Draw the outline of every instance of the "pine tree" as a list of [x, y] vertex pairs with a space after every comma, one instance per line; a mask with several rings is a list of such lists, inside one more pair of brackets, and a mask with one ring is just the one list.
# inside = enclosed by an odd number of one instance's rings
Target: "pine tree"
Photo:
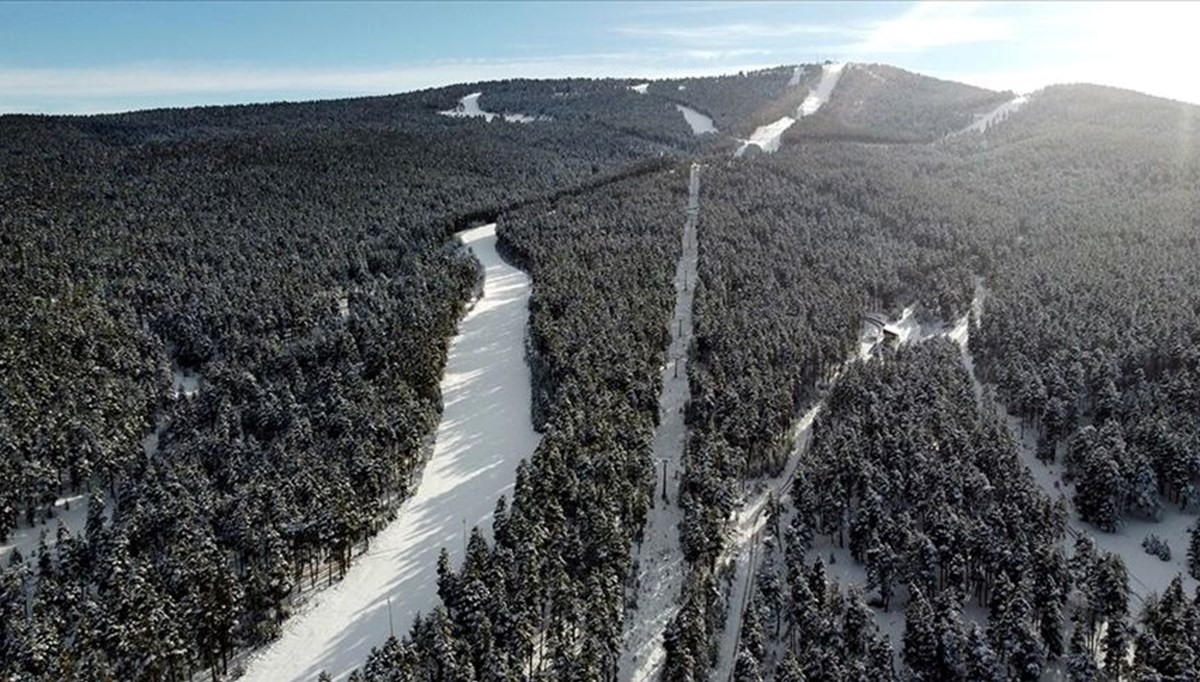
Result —
[[905, 631], [903, 639], [903, 659], [914, 680], [934, 682], [939, 679], [939, 637], [937, 632], [933, 610], [919, 587], [912, 585], [910, 598], [905, 615]]
[[966, 672], [965, 679], [971, 682], [1003, 682], [1005, 677], [998, 658], [983, 633], [973, 622], [968, 633], [966, 648]]
[[1077, 624], [1072, 633], [1068, 655], [1066, 659], [1066, 668], [1071, 682], [1096, 682], [1101, 679], [1095, 656], [1088, 643], [1088, 636], [1085, 629], [1081, 624]]

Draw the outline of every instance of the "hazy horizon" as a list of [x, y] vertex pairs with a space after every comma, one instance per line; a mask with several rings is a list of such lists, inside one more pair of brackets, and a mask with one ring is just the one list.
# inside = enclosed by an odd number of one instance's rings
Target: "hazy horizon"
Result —
[[1173, 64], [1200, 63], [1200, 49], [1186, 34], [1200, 19], [1200, 5], [1188, 3], [720, 3], [457, 3], [15, 3], [0, 5], [0, 113], [98, 113], [151, 108], [307, 100], [390, 94], [459, 83], [510, 78], [601, 77], [657, 78], [719, 74], [822, 60], [882, 62], [931, 76], [1001, 90], [1028, 92], [1052, 83], [1091, 82], [1200, 104], [1200, 83], [1176, 75]]

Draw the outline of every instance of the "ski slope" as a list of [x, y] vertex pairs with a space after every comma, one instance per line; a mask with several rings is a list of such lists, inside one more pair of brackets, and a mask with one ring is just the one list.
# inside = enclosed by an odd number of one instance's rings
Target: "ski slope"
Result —
[[718, 132], [714, 125], [711, 118], [687, 106], [676, 104], [675, 107], [684, 117], [695, 135], [699, 135]]
[[463, 558], [466, 530], [489, 521], [499, 495], [510, 493], [518, 461], [532, 453], [540, 438], [531, 427], [531, 378], [523, 355], [530, 282], [526, 274], [502, 261], [496, 250], [495, 224], [460, 232], [461, 241], [470, 248], [486, 270], [482, 295], [461, 322], [451, 345], [441, 387], [445, 404], [432, 455], [414, 494], [403, 504], [396, 519], [372, 540], [369, 551], [357, 559], [343, 581], [315, 595], [307, 608], [286, 622], [281, 637], [250, 660], [245, 681], [272, 681], [314, 680], [323, 669], [339, 680], [364, 663], [370, 649], [385, 642], [393, 623], [396, 635], [407, 634], [417, 612], [429, 612], [437, 603], [437, 556], [444, 546], [456, 566]]
[[498, 117], [507, 122], [526, 123], [537, 121], [542, 118], [518, 113], [509, 113], [499, 114], [483, 110], [478, 103], [483, 92], [475, 92], [461, 98], [460, 103], [455, 109], [440, 111], [439, 114], [451, 117], [483, 117], [487, 123]]
[[634, 556], [637, 563], [637, 609], [631, 613], [624, 632], [625, 645], [618, 663], [618, 680], [640, 682], [658, 679], [665, 657], [663, 644], [665, 629], [678, 610], [685, 569], [679, 534], [683, 513], [678, 505], [679, 487], [686, 433], [683, 410], [690, 397], [687, 369], [688, 351], [693, 332], [692, 307], [698, 260], [696, 233], [699, 208], [699, 167], [693, 164], [689, 184], [689, 200], [683, 238], [683, 248], [675, 274], [676, 301], [671, 326], [672, 337], [666, 363], [662, 370], [662, 389], [659, 400], [660, 422], [654, 433], [653, 450], [657, 476], [653, 507], [648, 514], [643, 541]]
[[988, 112], [977, 116], [976, 120], [966, 127], [947, 136], [952, 137], [970, 133], [984, 133], [991, 127], [1003, 121], [1024, 106], [1030, 98], [1026, 95], [1021, 95], [1005, 102]]
[[[821, 77], [816, 86], [805, 98], [797, 109], [795, 117], [785, 116], [771, 123], [757, 128], [748, 139], [742, 140], [742, 144], [735, 153], [735, 157], [742, 156], [750, 145], [758, 146], [764, 153], [771, 153], [778, 150], [783, 133], [801, 118], [813, 115], [829, 100], [846, 64], [823, 64]], [[794, 81], [801, 72], [798, 66], [793, 75]]]

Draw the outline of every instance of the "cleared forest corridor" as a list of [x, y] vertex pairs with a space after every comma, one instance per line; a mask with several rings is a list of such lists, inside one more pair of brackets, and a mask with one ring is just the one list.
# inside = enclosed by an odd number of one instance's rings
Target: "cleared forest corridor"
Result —
[[619, 680], [656, 680], [666, 657], [663, 645], [665, 629], [679, 608], [679, 597], [684, 575], [684, 563], [679, 534], [683, 513], [678, 504], [678, 493], [686, 435], [683, 410], [691, 394], [687, 376], [688, 351], [693, 333], [692, 310], [697, 269], [697, 226], [699, 211], [700, 165], [692, 164], [689, 182], [689, 195], [681, 255], [675, 273], [676, 300], [671, 325], [672, 338], [662, 376], [662, 390], [659, 401], [660, 422], [655, 432], [653, 446], [656, 471], [654, 506], [649, 512], [643, 540], [635, 556], [637, 563], [637, 608], [625, 630], [625, 645], [619, 664]]
[[251, 659], [245, 679], [268, 681], [313, 680], [323, 670], [340, 680], [365, 661], [371, 648], [382, 644], [393, 630], [398, 637], [407, 634], [417, 612], [428, 613], [439, 601], [436, 582], [439, 551], [445, 546], [455, 566], [462, 562], [467, 531], [479, 525], [490, 534], [490, 517], [500, 494], [510, 494], [518, 461], [531, 455], [540, 439], [531, 426], [531, 380], [523, 349], [531, 280], [524, 272], [504, 262], [497, 253], [494, 223], [462, 232], [459, 238], [472, 250], [486, 272], [482, 294], [461, 322], [454, 337], [441, 383], [444, 405], [433, 452], [415, 492], [402, 506], [396, 519], [373, 539], [369, 551], [357, 560], [341, 582], [315, 595], [309, 605], [285, 624], [281, 637]]

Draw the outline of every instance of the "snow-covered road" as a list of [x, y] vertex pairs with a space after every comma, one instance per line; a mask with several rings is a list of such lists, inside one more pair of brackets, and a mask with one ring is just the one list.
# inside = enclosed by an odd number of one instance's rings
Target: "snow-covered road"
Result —
[[[727, 565], [732, 564], [734, 573], [729, 598], [730, 608], [728, 618], [718, 643], [718, 659], [711, 679], [721, 682], [731, 679], [740, 639], [742, 617], [751, 597], [752, 584], [761, 560], [761, 544], [767, 521], [767, 504], [772, 494], [781, 502], [787, 499], [802, 456], [807, 451], [814, 423], [826, 402], [823, 395], [794, 425], [790, 439], [794, 444], [786, 466], [778, 476], [759, 479], [747, 484], [753, 492], [748, 495], [735, 519], [731, 540], [721, 561]], [[965, 343], [969, 317], [964, 316], [952, 326], [935, 321], [922, 324], [917, 320], [914, 306], [905, 307], [898, 319], [888, 321], [886, 326], [895, 332], [898, 344], [917, 343], [941, 336]], [[829, 383], [830, 387], [838, 380], [844, 367], [853, 362], [869, 362], [882, 341], [874, 326], [864, 324], [856, 350], [835, 373]], [[843, 551], [838, 563], [825, 566], [831, 578], [837, 579], [845, 586], [852, 584], [866, 585], [865, 569], [850, 560], [848, 552]], [[898, 651], [903, 625], [903, 610], [897, 610], [884, 614], [876, 613], [878, 625], [891, 637], [894, 646]], [[820, 541], [810, 554], [812, 560], [835, 549]]]
[[618, 665], [619, 679], [639, 681], [657, 679], [665, 659], [664, 631], [678, 609], [685, 568], [679, 534], [683, 513], [678, 504], [678, 493], [686, 434], [683, 410], [691, 394], [687, 376], [688, 351], [693, 332], [692, 307], [698, 260], [697, 245], [700, 169], [694, 163], [691, 172], [682, 252], [675, 275], [676, 303], [671, 325], [672, 338], [668, 351], [667, 362], [662, 371], [662, 389], [659, 402], [660, 423], [654, 434], [653, 450], [657, 475], [654, 506], [649, 513], [640, 550], [637, 554], [637, 607], [625, 629], [625, 645]]
[[396, 519], [372, 540], [369, 551], [358, 559], [341, 582], [315, 595], [307, 608], [287, 621], [280, 638], [250, 660], [245, 680], [256, 681], [314, 680], [323, 669], [339, 680], [363, 664], [370, 649], [385, 642], [392, 622], [397, 635], [406, 634], [417, 612], [428, 612], [438, 603], [436, 573], [438, 552], [446, 546], [455, 565], [462, 561], [465, 530], [480, 524], [490, 532], [490, 517], [500, 494], [509, 494], [518, 461], [532, 453], [540, 438], [531, 428], [531, 383], [523, 349], [530, 281], [526, 274], [502, 261], [495, 248], [495, 224], [460, 232], [461, 241], [471, 248], [486, 271], [482, 296], [459, 324], [441, 384], [445, 405], [433, 452], [415, 492], [402, 506]]

